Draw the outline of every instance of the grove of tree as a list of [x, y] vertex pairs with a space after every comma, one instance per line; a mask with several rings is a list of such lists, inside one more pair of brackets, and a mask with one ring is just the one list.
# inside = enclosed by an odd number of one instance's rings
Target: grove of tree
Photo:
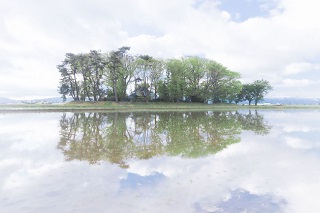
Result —
[[64, 101], [69, 97], [76, 101], [100, 101], [104, 100], [121, 101], [142, 101], [149, 102], [150, 100], [168, 102], [205, 102], [210, 101], [214, 103], [238, 103], [242, 101], [248, 101], [250, 106], [253, 100], [256, 106], [272, 88], [267, 80], [257, 80], [252, 83], [242, 84], [240, 80], [240, 73], [232, 71], [216, 61], [194, 56], [188, 57], [164, 59], [160, 59], [147, 55], [133, 55], [129, 54], [130, 47], [122, 47], [117, 50], [106, 53], [92, 49], [89, 53], [74, 54], [68, 52], [61, 64], [57, 66], [61, 77], [58, 91], [61, 94]]

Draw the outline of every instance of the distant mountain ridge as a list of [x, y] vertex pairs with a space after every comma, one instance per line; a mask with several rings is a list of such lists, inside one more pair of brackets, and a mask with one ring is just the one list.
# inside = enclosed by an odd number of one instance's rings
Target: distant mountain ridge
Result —
[[[28, 103], [46, 103], [44, 102], [51, 103], [60, 103], [62, 102], [62, 98], [58, 97], [46, 98], [40, 99], [24, 100], [16, 100], [8, 98], [2, 97], [0, 97], [0, 104], [11, 104]], [[69, 101], [71, 100], [66, 100]]]
[[278, 98], [279, 97], [275, 98], [265, 98], [263, 102], [262, 100], [262, 103], [281, 104], [288, 105], [319, 105], [320, 103], [320, 98], [308, 98], [290, 97], [284, 97]]
[[20, 103], [20, 101], [14, 100], [8, 98], [2, 97], [0, 97], [0, 104], [13, 104]]

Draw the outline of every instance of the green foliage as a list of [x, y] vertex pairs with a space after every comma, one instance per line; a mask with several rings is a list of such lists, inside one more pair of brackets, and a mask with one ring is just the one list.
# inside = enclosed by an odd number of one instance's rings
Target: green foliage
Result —
[[64, 100], [70, 95], [75, 101], [82, 100], [97, 101], [102, 99], [120, 101], [131, 99], [132, 100], [138, 100], [133, 97], [138, 97], [148, 103], [150, 99], [155, 98], [162, 101], [173, 102], [205, 102], [210, 100], [216, 103], [237, 103], [243, 100], [247, 100], [251, 106], [252, 100], [256, 105], [272, 88], [266, 80], [257, 80], [250, 84], [242, 84], [239, 79], [240, 73], [232, 71], [218, 62], [198, 57], [188, 57], [177, 59], [172, 58], [167, 60], [157, 59], [147, 55], [134, 56], [128, 53], [131, 47], [122, 47], [117, 50], [102, 54], [102, 53], [93, 49], [90, 53], [78, 54], [67, 53], [65, 59], [62, 64], [57, 66], [61, 76], [59, 88], [59, 92]]
[[242, 90], [242, 95], [243, 99], [248, 101], [250, 106], [251, 104], [251, 103], [253, 100], [256, 106], [258, 102], [258, 101], [263, 100], [264, 97], [272, 88], [267, 80], [257, 80], [252, 83], [248, 84], [244, 84]]
[[190, 57], [182, 59], [182, 61], [185, 72], [186, 95], [187, 99], [191, 101], [192, 102], [202, 102], [204, 101], [203, 92], [201, 85], [201, 81], [203, 78], [206, 72], [205, 65], [206, 60], [198, 57]]
[[58, 65], [57, 68], [59, 70], [61, 77], [60, 81], [59, 92], [65, 100], [67, 96], [71, 96], [76, 102], [80, 100], [84, 101], [86, 98], [90, 100], [92, 99], [96, 101], [102, 99], [106, 91], [101, 83], [104, 71], [104, 67], [106, 63], [99, 51], [93, 50], [86, 54], [77, 54], [67, 53], [65, 58], [62, 64]]
[[186, 90], [185, 71], [185, 69], [184, 65], [182, 61], [177, 59], [169, 59], [166, 63], [166, 65], [167, 75], [165, 83], [166, 82], [167, 91], [169, 96], [169, 100], [175, 102], [182, 101], [185, 96]]
[[241, 90], [241, 83], [238, 79], [240, 78], [240, 74], [236, 72], [231, 71], [225, 67], [221, 64], [214, 61], [208, 61], [207, 64], [207, 71], [205, 87], [207, 91], [207, 97], [208, 99], [212, 99], [215, 103], [227, 101], [231, 103], [231, 102], [236, 101], [237, 94], [239, 94]]
[[131, 78], [133, 73], [133, 69], [132, 62], [133, 61], [132, 57], [127, 54], [126, 52], [130, 50], [130, 47], [122, 47], [115, 51], [111, 51], [107, 56], [106, 70], [107, 82], [106, 84], [112, 87], [113, 92], [116, 102], [118, 102], [120, 96], [120, 99], [124, 99], [126, 96], [126, 92], [128, 84]]

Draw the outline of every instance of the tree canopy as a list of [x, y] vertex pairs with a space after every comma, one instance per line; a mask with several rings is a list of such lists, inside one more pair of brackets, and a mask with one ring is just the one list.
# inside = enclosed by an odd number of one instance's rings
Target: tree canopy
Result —
[[110, 100], [114, 101], [139, 100], [147, 102], [150, 100], [155, 100], [171, 102], [202, 102], [211, 101], [215, 103], [248, 101], [250, 105], [253, 100], [256, 105], [272, 88], [267, 80], [257, 80], [252, 83], [242, 84], [240, 80], [240, 73], [232, 71], [223, 65], [215, 61], [195, 56], [178, 58], [160, 59], [147, 55], [133, 55], [129, 53], [131, 47], [122, 47], [117, 50], [104, 53], [96, 50], [92, 50], [88, 53], [75, 54], [73, 53], [67, 53], [64, 60], [57, 67], [61, 77], [59, 87], [59, 92], [65, 101], [67, 97], [71, 97], [76, 101], [93, 101]]

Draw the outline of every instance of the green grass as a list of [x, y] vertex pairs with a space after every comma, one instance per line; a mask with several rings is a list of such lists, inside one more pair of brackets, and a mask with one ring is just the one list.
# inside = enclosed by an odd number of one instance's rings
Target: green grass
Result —
[[275, 110], [294, 109], [320, 109], [320, 105], [295, 105], [273, 106], [263, 106], [227, 104], [214, 104], [210, 105], [202, 103], [175, 103], [153, 102], [148, 103], [140, 102], [118, 102], [120, 103], [105, 101], [107, 102], [74, 102], [59, 104], [24, 104], [4, 105], [0, 105], [0, 111], [161, 111], [184, 110], [230, 110], [253, 109], [271, 109]]

